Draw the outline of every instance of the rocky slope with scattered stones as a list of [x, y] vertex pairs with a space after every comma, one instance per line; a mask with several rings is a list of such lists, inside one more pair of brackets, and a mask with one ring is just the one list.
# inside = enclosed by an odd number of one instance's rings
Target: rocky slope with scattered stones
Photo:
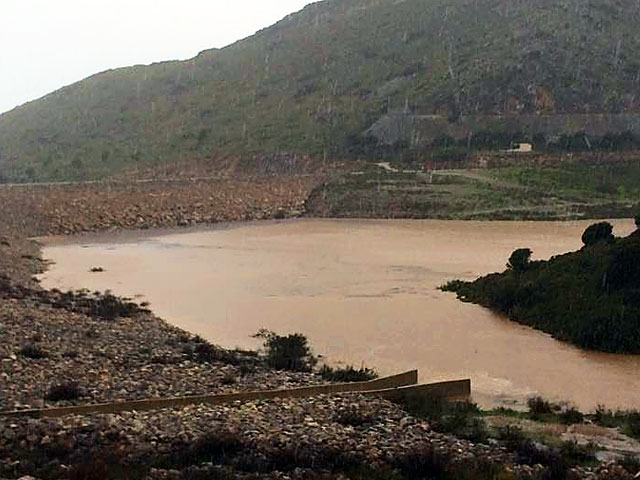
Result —
[[[259, 401], [225, 406], [204, 406], [144, 413], [131, 412], [115, 415], [74, 416], [50, 420], [19, 419], [0, 427], [0, 452], [6, 456], [0, 464], [0, 471], [35, 474], [47, 478], [77, 477], [90, 470], [107, 478], [118, 468], [132, 472], [124, 478], [174, 479], [189, 478], [321, 478], [341, 478], [338, 473], [354, 469], [383, 471], [403, 462], [410, 466], [409, 451], [418, 454], [428, 447], [442, 462], [453, 457], [464, 463], [479, 457], [499, 463], [514, 464], [514, 456], [503, 449], [471, 443], [435, 433], [426, 423], [409, 416], [399, 407], [384, 401], [353, 395], [282, 400], [281, 402]], [[524, 473], [534, 473], [542, 468], [522, 466], [513, 468]]]
[[201, 179], [179, 179], [60, 184], [0, 185], [0, 234], [28, 236], [62, 235], [114, 229], [139, 229], [182, 226], [240, 220], [272, 218], [276, 216], [296, 216], [302, 213], [306, 197], [317, 181], [313, 176], [293, 176], [276, 180], [266, 177], [249, 180]]

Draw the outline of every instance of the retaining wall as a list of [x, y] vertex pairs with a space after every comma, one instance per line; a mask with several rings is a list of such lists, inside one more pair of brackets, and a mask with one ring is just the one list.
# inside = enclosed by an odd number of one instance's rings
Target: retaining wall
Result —
[[445, 399], [448, 401], [462, 401], [466, 402], [470, 401], [471, 395], [471, 382], [468, 378], [464, 380], [449, 381], [420, 385], [416, 385], [376, 391], [364, 392], [367, 396], [372, 395], [379, 396], [385, 399], [398, 403], [405, 403], [409, 401], [415, 401], [427, 398], [434, 398]]
[[82, 415], [92, 413], [116, 413], [134, 410], [139, 411], [183, 407], [200, 404], [217, 405], [239, 401], [266, 400], [276, 398], [302, 398], [316, 395], [355, 392], [370, 392], [391, 399], [414, 395], [426, 394], [458, 400], [468, 391], [466, 399], [470, 392], [470, 386], [458, 385], [459, 382], [446, 382], [428, 385], [420, 385], [415, 391], [403, 390], [395, 394], [389, 393], [408, 386], [418, 384], [418, 370], [412, 370], [407, 372], [366, 382], [359, 382], [324, 385], [320, 385], [282, 390], [269, 390], [183, 397], [164, 398], [112, 403], [41, 409], [37, 410], [22, 410], [7, 412], [0, 412], [0, 417], [61, 417], [67, 415]]

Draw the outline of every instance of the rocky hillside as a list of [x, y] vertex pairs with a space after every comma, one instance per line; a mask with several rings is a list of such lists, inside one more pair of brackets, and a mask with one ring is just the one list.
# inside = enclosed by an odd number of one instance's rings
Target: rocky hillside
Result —
[[578, 113], [631, 113], [639, 111], [640, 62], [636, 54], [640, 45], [637, 27], [640, 17], [640, 4], [635, 0], [325, 0], [311, 5], [251, 37], [222, 49], [205, 51], [191, 60], [133, 67], [100, 73], [0, 116], [0, 177], [12, 181], [79, 179], [99, 177], [129, 167], [147, 166], [194, 158], [208, 158], [217, 150], [240, 153], [295, 152], [322, 156], [356, 154], [372, 150], [364, 132], [386, 114], [396, 110], [422, 115], [437, 114], [453, 123], [465, 115], [487, 114]]

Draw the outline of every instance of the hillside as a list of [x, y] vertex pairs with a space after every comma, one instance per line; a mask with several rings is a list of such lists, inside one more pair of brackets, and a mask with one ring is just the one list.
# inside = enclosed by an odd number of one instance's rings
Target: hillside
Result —
[[640, 113], [640, 62], [636, 53], [640, 46], [637, 26], [640, 19], [640, 4], [635, 0], [327, 0], [309, 6], [253, 36], [222, 49], [204, 51], [192, 60], [126, 68], [100, 73], [0, 116], [0, 177], [6, 181], [54, 180], [95, 178], [129, 167], [147, 166], [194, 158], [210, 158], [215, 152], [248, 153], [306, 153], [324, 157], [377, 153], [376, 144], [363, 133], [387, 114], [399, 110], [412, 115], [438, 115], [453, 123], [467, 115]]
[[[444, 286], [442, 290], [455, 292], [461, 300], [480, 304], [507, 315], [513, 320], [550, 333], [555, 337], [588, 349], [621, 353], [640, 353], [640, 229], [626, 238], [614, 238], [611, 233], [611, 225], [605, 221], [588, 228], [583, 236], [584, 247], [579, 251], [553, 257], [548, 261], [530, 261], [531, 250], [527, 249], [516, 250], [510, 258], [505, 272], [488, 275], [473, 282], [454, 281]], [[640, 215], [636, 219], [636, 225], [640, 228]]]

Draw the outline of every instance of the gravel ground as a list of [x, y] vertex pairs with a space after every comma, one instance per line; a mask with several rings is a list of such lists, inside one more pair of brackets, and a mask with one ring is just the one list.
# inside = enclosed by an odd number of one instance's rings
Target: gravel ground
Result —
[[[143, 313], [134, 318], [121, 318], [114, 320], [95, 319], [83, 314], [45, 305], [37, 305], [31, 300], [4, 299], [0, 305], [0, 331], [3, 341], [0, 345], [0, 410], [6, 410], [163, 397], [295, 387], [319, 382], [321, 377], [311, 374], [288, 372], [277, 372], [269, 369], [251, 353], [229, 352], [208, 345], [197, 338], [164, 322], [150, 314]], [[52, 387], [74, 381], [79, 387], [80, 397], [73, 401], [48, 401], [44, 399]]]
[[[513, 456], [501, 448], [474, 444], [432, 432], [428, 424], [409, 416], [399, 407], [387, 402], [354, 394], [278, 401], [260, 401], [224, 406], [205, 406], [141, 413], [132, 412], [118, 415], [75, 416], [44, 420], [22, 419], [0, 426], [1, 473], [34, 473], [49, 478], [71, 476], [88, 467], [82, 463], [90, 459], [94, 470], [109, 474], [119, 467], [147, 478], [191, 478], [194, 469], [211, 476], [216, 471], [229, 470], [240, 478], [287, 478], [304, 478], [312, 472], [330, 474], [350, 463], [383, 470], [400, 463], [408, 452], [422, 452], [427, 444], [436, 454], [462, 462], [482, 459], [501, 464], [513, 463]], [[512, 470], [528, 474], [541, 470], [535, 467], [517, 466]]]

